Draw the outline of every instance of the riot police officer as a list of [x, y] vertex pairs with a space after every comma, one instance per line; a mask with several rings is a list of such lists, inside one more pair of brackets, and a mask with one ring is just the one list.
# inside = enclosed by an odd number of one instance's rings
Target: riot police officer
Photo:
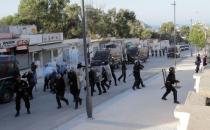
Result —
[[152, 54], [152, 58], [154, 55], [154, 50], [152, 48], [151, 52]]
[[115, 73], [115, 64], [114, 66], [113, 62], [111, 62], [110, 67], [112, 76], [114, 80], [115, 84], [116, 87], [117, 85], [117, 81]]
[[166, 97], [172, 90], [174, 98], [174, 103], [179, 104], [179, 102], [177, 100], [177, 91], [173, 85], [176, 83], [180, 83], [178, 82], [180, 81], [176, 80], [175, 73], [175, 68], [174, 67], [170, 67], [169, 69], [169, 73], [167, 78], [166, 79], [165, 88], [166, 86], [166, 91], [164, 95], [162, 96], [162, 100], [167, 100]]
[[160, 58], [162, 55], [162, 50], [160, 48], [159, 53]]
[[57, 108], [60, 109], [61, 108], [61, 104], [60, 100], [64, 101], [68, 106], [69, 104], [68, 100], [64, 97], [65, 91], [65, 82], [62, 76], [60, 75], [62, 74], [57, 74], [56, 77], [54, 84], [56, 96], [56, 99], [58, 106]]
[[119, 83], [121, 79], [122, 78], [123, 78], [123, 82], [126, 83], [126, 68], [127, 70], [126, 66], [126, 62], [124, 60], [122, 63], [122, 68], [121, 66], [122, 73], [120, 77], [118, 79]]
[[23, 99], [25, 103], [25, 107], [27, 108], [27, 112], [28, 114], [32, 113], [30, 112], [30, 108], [29, 93], [29, 88], [27, 82], [23, 80], [21, 80], [21, 76], [19, 75], [15, 77], [16, 79], [16, 81], [14, 87], [14, 91], [16, 94], [16, 100], [15, 98], [16, 106], [16, 113], [15, 117], [18, 117], [20, 113], [21, 98], [22, 99]]
[[36, 85], [36, 81], [35, 74], [33, 74], [33, 71], [29, 70], [31, 71], [26, 72], [28, 73], [23, 73], [25, 74], [21, 77], [23, 78], [27, 78], [27, 79], [29, 86], [29, 95], [30, 99], [33, 99], [33, 95], [32, 92], [35, 85]]
[[157, 56], [158, 52], [159, 51], [155, 50], [155, 56]]
[[198, 73], [200, 68], [201, 60], [200, 54], [198, 54], [198, 56], [196, 58], [196, 63], [195, 61], [196, 67], [196, 68], [195, 72]]
[[37, 71], [37, 66], [34, 61], [33, 63], [32, 61], [31, 66], [31, 70], [33, 73], [35, 82], [35, 86], [37, 83], [37, 74], [36, 69]]
[[89, 72], [89, 81], [91, 88], [91, 96], [93, 96], [93, 94], [95, 91], [96, 77], [96, 73], [92, 67]]
[[133, 68], [133, 73], [135, 80], [132, 88], [133, 88], [134, 91], [136, 88], [139, 89], [141, 88], [139, 86], [141, 83], [142, 87], [146, 87], [145, 86], [143, 83], [142, 79], [140, 75], [140, 69], [141, 71], [144, 67], [145, 66], [141, 65], [139, 61], [136, 61]]
[[163, 56], [165, 56], [165, 49], [163, 49], [162, 52], [163, 52]]
[[101, 76], [102, 74], [102, 79], [101, 84], [103, 91], [104, 89], [103, 93], [106, 93], [105, 85], [106, 86], [108, 90], [110, 87], [111, 86], [107, 84], [107, 80], [108, 81], [106, 69], [103, 67], [102, 68], [102, 72]]
[[80, 85], [78, 76], [76, 72], [75, 72], [73, 68], [68, 72], [69, 86], [70, 84], [70, 91], [74, 98], [75, 104], [75, 109], [78, 109], [78, 104], [82, 105], [80, 104], [82, 104], [82, 100], [79, 95], [80, 95], [80, 88], [79, 84]]

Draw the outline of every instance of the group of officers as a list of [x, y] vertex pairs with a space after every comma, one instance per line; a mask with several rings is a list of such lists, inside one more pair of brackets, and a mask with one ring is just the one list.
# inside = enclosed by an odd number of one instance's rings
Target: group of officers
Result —
[[166, 50], [167, 49], [163, 49], [155, 50], [151, 49], [151, 52], [152, 56], [158, 56], [159, 53], [159, 56], [165, 56]]
[[[48, 89], [48, 86], [55, 95], [58, 106], [57, 108], [60, 109], [61, 107], [61, 100], [65, 102], [67, 106], [70, 102], [64, 96], [66, 90], [69, 90], [73, 97], [75, 105], [75, 109], [78, 109], [78, 105], [82, 105], [82, 100], [80, 97], [80, 92], [83, 87], [86, 91], [85, 82], [86, 77], [84, 77], [84, 67], [80, 62], [76, 68], [72, 67], [70, 69], [66, 69], [62, 72], [59, 72], [59, 66], [57, 72], [53, 72], [49, 77], [45, 77], [44, 90]], [[106, 63], [105, 65], [101, 66], [94, 67], [90, 67], [89, 72], [89, 81], [91, 89], [91, 95], [93, 96], [96, 91], [95, 86], [97, 87], [98, 91], [98, 95], [100, 95], [107, 92], [110, 87], [112, 83], [112, 79], [113, 77], [115, 87], [117, 84], [117, 79], [115, 73], [115, 66], [114, 61], [110, 63]], [[30, 99], [33, 99], [33, 95], [32, 93], [33, 89], [36, 84], [36, 66], [33, 66], [30, 71], [29, 71], [22, 76], [22, 78], [27, 78], [27, 82], [24, 80], [22, 80], [20, 75], [16, 76], [15, 90], [16, 96], [16, 109], [17, 113], [16, 113], [15, 117], [19, 116], [20, 112], [20, 102], [22, 98], [25, 103], [27, 109], [27, 113], [30, 114]], [[174, 103], [179, 103], [177, 100], [177, 91], [172, 84], [180, 82], [175, 78], [175, 70], [172, 66], [169, 70], [169, 74], [165, 84], [166, 88], [166, 92], [161, 99], [166, 100], [166, 96], [173, 90], [174, 98]], [[141, 77], [141, 70], [145, 68], [139, 61], [135, 61], [133, 68], [134, 82], [132, 88], [134, 90], [142, 88], [139, 86], [145, 87]], [[122, 61], [121, 66], [121, 74], [119, 78], [118, 77], [118, 82], [120, 82], [122, 78], [124, 83], [126, 83], [126, 61]]]

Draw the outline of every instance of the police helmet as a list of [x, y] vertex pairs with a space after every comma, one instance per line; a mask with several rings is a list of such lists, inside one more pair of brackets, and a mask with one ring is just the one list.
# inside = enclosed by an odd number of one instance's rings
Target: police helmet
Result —
[[175, 68], [174, 67], [170, 67], [169, 70], [169, 72], [174, 72], [175, 70]]

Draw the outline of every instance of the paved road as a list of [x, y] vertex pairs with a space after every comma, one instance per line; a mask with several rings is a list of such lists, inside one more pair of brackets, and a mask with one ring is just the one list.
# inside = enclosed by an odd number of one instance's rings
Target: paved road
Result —
[[[94, 120], [87, 119], [85, 113], [64, 124], [53, 130], [176, 130], [179, 123], [179, 121], [175, 119], [173, 114], [176, 106], [173, 102], [173, 95], [171, 92], [167, 97], [167, 101], [161, 100], [161, 96], [165, 93], [165, 89], [159, 89], [163, 83], [162, 76], [163, 75], [159, 74], [153, 77], [146, 81], [147, 88], [139, 90], [134, 91], [130, 89], [107, 101], [95, 107], [94, 116]], [[176, 71], [176, 75], [177, 79], [181, 81], [179, 85], [183, 86], [179, 89], [177, 89], [178, 93], [178, 99], [182, 104], [185, 102], [188, 92], [193, 90], [194, 82], [193, 76], [194, 70], [194, 62], [193, 64], [194, 58], [189, 57], [178, 64]]]
[[[14, 101], [10, 103], [6, 104], [0, 104], [0, 130], [13, 130], [15, 127], [15, 130], [46, 130], [55, 128], [63, 124], [77, 116], [82, 113], [85, 113], [85, 101], [83, 104], [78, 110], [74, 110], [74, 104], [72, 103], [73, 99], [69, 93], [65, 93], [70, 102], [70, 106], [63, 105], [62, 109], [57, 110], [57, 106], [55, 96], [47, 92], [46, 93], [42, 92], [43, 83], [43, 79], [40, 79], [37, 88], [37, 92], [34, 92], [35, 97], [31, 104], [31, 110], [32, 114], [27, 116], [23, 102], [20, 117], [14, 119], [15, 109], [15, 105]], [[160, 72], [162, 68], [166, 68], [174, 64], [174, 59], [168, 59], [165, 57], [151, 57], [145, 65], [144, 63], [145, 67], [142, 72], [142, 76], [144, 80], [148, 79]], [[126, 84], [120, 82], [118, 86], [112, 86], [108, 92], [108, 93], [98, 96], [96, 93], [93, 98], [93, 105], [96, 106], [131, 88], [133, 81], [133, 76], [129, 76]], [[179, 61], [186, 58], [185, 57], [189, 56], [190, 52], [184, 52], [181, 59], [177, 59]], [[128, 75], [132, 73], [132, 65], [128, 65]], [[85, 100], [85, 92], [86, 91], [82, 90], [81, 94], [84, 102]], [[119, 70], [115, 73], [119, 76], [120, 74]]]

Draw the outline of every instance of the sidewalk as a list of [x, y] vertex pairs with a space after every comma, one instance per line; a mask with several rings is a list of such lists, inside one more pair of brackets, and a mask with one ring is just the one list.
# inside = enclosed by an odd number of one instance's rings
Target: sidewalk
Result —
[[[93, 114], [94, 118], [93, 120], [87, 119], [86, 114], [83, 114], [70, 121], [66, 123], [61, 126], [59, 126], [54, 130], [176, 130], [178, 121], [174, 117], [173, 113], [176, 105], [173, 102], [173, 97], [172, 93], [168, 95], [168, 101], [162, 101], [161, 97], [165, 91], [165, 89], [160, 89], [163, 85], [163, 81], [161, 73], [160, 74], [146, 81], [146, 88], [134, 91], [131, 89], [121, 94], [102, 104], [95, 108]], [[180, 89], [178, 89], [178, 100], [183, 104], [185, 100], [187, 95], [188, 90], [193, 90], [194, 82], [193, 78], [194, 66], [194, 58], [188, 58], [181, 62], [178, 66], [177, 75], [177, 79], [181, 81], [181, 86], [184, 86]]]

